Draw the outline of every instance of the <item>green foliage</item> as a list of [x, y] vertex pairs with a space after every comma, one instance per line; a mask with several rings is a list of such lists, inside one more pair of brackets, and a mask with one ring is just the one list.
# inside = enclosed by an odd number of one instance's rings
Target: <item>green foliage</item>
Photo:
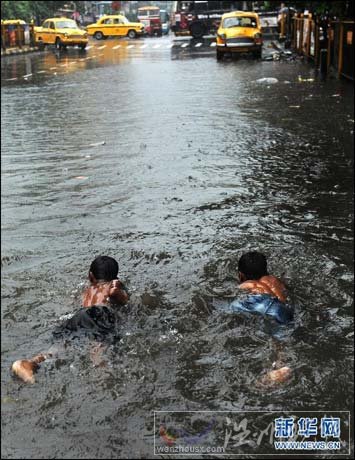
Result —
[[36, 19], [36, 22], [40, 22], [45, 19], [54, 15], [58, 9], [63, 8], [65, 4], [68, 8], [74, 9], [74, 4], [79, 11], [83, 11], [83, 7], [84, 2], [80, 1], [75, 2], [65, 1], [10, 1], [1, 1], [1, 19], [22, 19], [28, 22], [32, 19]]

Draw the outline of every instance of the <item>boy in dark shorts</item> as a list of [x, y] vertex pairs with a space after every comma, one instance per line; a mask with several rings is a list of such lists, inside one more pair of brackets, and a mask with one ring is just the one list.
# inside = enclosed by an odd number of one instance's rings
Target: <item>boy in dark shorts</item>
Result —
[[[111, 257], [105, 256], [99, 256], [91, 263], [89, 274], [90, 286], [84, 290], [82, 297], [83, 308], [77, 311], [74, 315], [59, 326], [53, 332], [54, 336], [59, 336], [64, 334], [83, 331], [88, 332], [96, 339], [103, 340], [109, 335], [114, 335], [117, 331], [117, 307], [125, 305], [129, 299], [128, 293], [124, 285], [118, 278], [118, 273], [119, 267], [117, 261]], [[37, 370], [39, 363], [44, 361], [51, 356], [51, 352], [46, 354], [40, 354], [29, 360], [19, 360], [13, 363], [12, 370], [16, 375], [24, 381], [30, 383], [34, 383], [34, 372]]]
[[[262, 254], [256, 251], [252, 251], [242, 255], [238, 263], [238, 274], [240, 283], [239, 288], [245, 291], [246, 297], [243, 299], [238, 298], [231, 303], [230, 307], [233, 312], [238, 312], [261, 315], [272, 319], [281, 325], [286, 325], [293, 320], [293, 308], [286, 304], [287, 294], [284, 284], [276, 277], [268, 274], [266, 257]], [[259, 384], [269, 386], [276, 385], [285, 382], [291, 377], [292, 373], [291, 369], [287, 366], [283, 366], [272, 370], [266, 373], [258, 383]]]
[[239, 288], [251, 294], [242, 300], [234, 300], [231, 304], [232, 311], [237, 311], [257, 314], [273, 318], [280, 324], [286, 324], [293, 320], [293, 309], [286, 304], [286, 299], [287, 295], [285, 285], [276, 277], [267, 273], [267, 261], [264, 255], [256, 251], [252, 251], [244, 254], [240, 259], [238, 263], [238, 271], [240, 283]]

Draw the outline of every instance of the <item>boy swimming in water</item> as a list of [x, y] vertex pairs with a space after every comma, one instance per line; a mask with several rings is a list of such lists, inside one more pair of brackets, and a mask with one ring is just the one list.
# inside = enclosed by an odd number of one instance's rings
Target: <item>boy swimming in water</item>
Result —
[[[105, 256], [99, 256], [91, 263], [89, 274], [90, 286], [85, 289], [82, 295], [82, 301], [83, 307], [70, 318], [57, 328], [53, 335], [59, 335], [66, 331], [77, 331], [81, 329], [90, 331], [96, 337], [104, 337], [108, 334], [115, 331], [117, 320], [115, 313], [116, 306], [123, 306], [128, 302], [129, 296], [124, 284], [118, 279], [118, 273], [119, 267], [117, 261], [111, 257]], [[19, 360], [13, 363], [12, 370], [17, 376], [26, 382], [30, 383], [34, 383], [34, 372], [37, 370], [39, 363], [44, 361], [49, 357], [51, 357], [51, 353], [44, 354], [42, 353], [31, 359]]]
[[119, 267], [117, 261], [111, 257], [107, 256], [98, 256], [91, 264], [89, 272], [89, 278], [91, 285], [84, 291], [82, 296], [83, 300], [83, 307], [91, 307], [97, 305], [104, 305], [109, 303], [117, 305], [125, 305], [129, 298], [127, 291], [122, 282], [118, 278], [118, 273]]
[[293, 310], [285, 304], [287, 296], [285, 285], [277, 277], [268, 274], [266, 257], [262, 254], [256, 251], [252, 251], [244, 254], [239, 260], [238, 265], [238, 274], [240, 283], [239, 288], [250, 293], [244, 300], [236, 300], [232, 302], [231, 307], [233, 311], [239, 311], [258, 314], [274, 318], [279, 324], [286, 324], [293, 319]]
[[[284, 325], [289, 323], [293, 318], [293, 309], [286, 304], [287, 294], [284, 284], [276, 277], [268, 274], [266, 257], [262, 254], [256, 251], [252, 251], [242, 255], [238, 263], [239, 288], [246, 292], [247, 296], [243, 300], [237, 299], [231, 303], [231, 308], [233, 312], [252, 313], [272, 318], [278, 323]], [[267, 372], [259, 382], [259, 384], [268, 386], [283, 383], [291, 377], [292, 373], [291, 369], [287, 365]]]

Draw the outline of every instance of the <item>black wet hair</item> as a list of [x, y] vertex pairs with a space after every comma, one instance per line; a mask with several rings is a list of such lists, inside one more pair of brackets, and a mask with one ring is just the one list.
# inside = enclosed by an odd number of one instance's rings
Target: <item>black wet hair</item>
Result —
[[96, 279], [97, 280], [107, 281], [111, 281], [117, 279], [118, 274], [119, 266], [116, 260], [111, 257], [107, 256], [99, 256], [90, 264], [90, 270]]
[[252, 251], [244, 254], [240, 257], [238, 264], [238, 270], [245, 276], [247, 280], [257, 280], [263, 276], [267, 275], [267, 262], [266, 257], [261, 253], [256, 251]]

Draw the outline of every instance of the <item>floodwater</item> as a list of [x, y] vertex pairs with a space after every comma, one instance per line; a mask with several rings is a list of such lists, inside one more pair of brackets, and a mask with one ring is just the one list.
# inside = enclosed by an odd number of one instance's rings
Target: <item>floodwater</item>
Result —
[[[300, 61], [266, 62], [244, 58], [217, 62], [212, 46], [182, 46], [165, 38], [127, 42], [110, 40], [96, 43], [84, 54], [75, 49], [58, 55], [55, 51], [3, 59], [1, 100], [2, 126], [2, 327], [2, 456], [6, 458], [149, 458], [153, 456], [153, 410], [351, 410], [353, 398], [353, 171], [353, 86], [347, 81], [332, 79], [321, 81], [310, 66]], [[52, 331], [61, 316], [77, 309], [90, 262], [99, 254], [113, 255], [120, 263], [120, 274], [131, 292], [131, 302], [121, 313], [121, 342], [104, 353], [105, 365], [94, 368], [89, 356], [90, 343], [69, 343], [63, 355], [41, 366], [34, 385], [23, 385], [8, 372], [13, 361], [49, 349]], [[263, 320], [239, 318], [224, 312], [222, 306], [237, 294], [237, 261], [242, 253], [255, 248], [267, 254], [270, 272], [280, 277], [288, 284], [291, 301], [296, 309], [294, 324], [277, 345]], [[276, 359], [294, 369], [293, 378], [282, 386], [265, 389], [256, 384]], [[276, 77], [276, 84], [257, 84], [257, 78]]]

